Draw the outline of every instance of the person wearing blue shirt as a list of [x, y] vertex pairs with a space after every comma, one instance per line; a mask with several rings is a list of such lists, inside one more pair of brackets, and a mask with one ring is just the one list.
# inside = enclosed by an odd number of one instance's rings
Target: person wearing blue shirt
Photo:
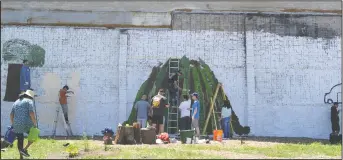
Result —
[[30, 69], [27, 65], [28, 60], [23, 60], [23, 65], [20, 72], [20, 90], [21, 92], [25, 92], [26, 90], [31, 88], [30, 70]]
[[198, 138], [200, 137], [199, 120], [200, 104], [200, 102], [198, 100], [198, 93], [193, 93], [192, 96], [193, 101], [194, 99], [194, 103], [192, 105], [192, 128], [195, 128], [196, 132], [196, 137]]

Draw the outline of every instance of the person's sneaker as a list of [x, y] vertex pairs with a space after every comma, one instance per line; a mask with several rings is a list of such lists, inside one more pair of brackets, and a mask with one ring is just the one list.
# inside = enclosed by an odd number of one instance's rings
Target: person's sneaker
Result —
[[27, 157], [31, 157], [30, 156], [27, 151], [27, 150], [22, 149], [21, 151], [20, 149], [20, 153], [24, 156]]

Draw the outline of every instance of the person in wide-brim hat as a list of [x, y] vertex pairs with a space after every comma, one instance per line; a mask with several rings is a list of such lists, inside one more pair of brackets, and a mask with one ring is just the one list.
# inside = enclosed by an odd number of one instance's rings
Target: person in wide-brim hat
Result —
[[23, 94], [28, 96], [32, 98], [36, 97], [35, 96], [35, 95], [34, 91], [30, 90], [26, 90], [25, 94], [24, 92]]
[[18, 149], [20, 154], [20, 159], [24, 158], [22, 156], [28, 157], [30, 156], [27, 150], [31, 145], [34, 142], [29, 140], [27, 144], [24, 148], [24, 133], [30, 134], [29, 133], [31, 128], [36, 127], [37, 127], [37, 121], [35, 117], [36, 117], [34, 109], [34, 104], [33, 100], [35, 96], [35, 94], [33, 90], [25, 90], [27, 91], [21, 93], [20, 95], [21, 95], [20, 99], [14, 102], [12, 110], [10, 116], [11, 124], [16, 134], [17, 140]]

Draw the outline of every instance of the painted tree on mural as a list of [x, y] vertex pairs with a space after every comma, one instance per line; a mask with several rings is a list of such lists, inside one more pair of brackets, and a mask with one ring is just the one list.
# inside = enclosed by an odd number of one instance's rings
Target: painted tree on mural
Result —
[[21, 39], [10, 39], [3, 44], [2, 57], [4, 61], [8, 63], [8, 66], [7, 81], [5, 94], [4, 101], [12, 102], [16, 101], [20, 92], [19, 88], [20, 84], [20, 73], [22, 66], [22, 62], [23, 60], [27, 60], [27, 65], [30, 67], [41, 67], [44, 65], [45, 61], [45, 50], [41, 47], [37, 45], [31, 43], [25, 40]]
[[[209, 112], [210, 104], [210, 98], [212, 97], [219, 82], [215, 77], [214, 73], [210, 70], [209, 66], [200, 59], [198, 61], [194, 60], [190, 60], [185, 56], [180, 59], [180, 69], [183, 74], [179, 79], [180, 83], [180, 87], [184, 89], [182, 94], [188, 94], [188, 91], [193, 92], [197, 92], [199, 95], [201, 107], [200, 118], [200, 130], [203, 127], [207, 116]], [[150, 97], [154, 96], [159, 88], [167, 88], [168, 84], [168, 66], [169, 68], [168, 61], [162, 65], [154, 67], [149, 77], [141, 86], [136, 96], [135, 102], [139, 100], [143, 94], [147, 94], [149, 98]], [[239, 120], [235, 113], [233, 107], [232, 123], [233, 129], [236, 133], [241, 131], [243, 127], [240, 125]], [[223, 106], [223, 100], [228, 98], [223, 91], [219, 91], [215, 104], [216, 102], [217, 109], [221, 109], [221, 106]], [[136, 121], [136, 113], [134, 109], [133, 109], [127, 121], [124, 122], [124, 124], [131, 124]], [[213, 120], [211, 117], [206, 132], [208, 133], [212, 133], [213, 126], [212, 125]], [[167, 109], [164, 116], [167, 118]]]
[[19, 39], [13, 39], [6, 41], [3, 45], [3, 47], [2, 56], [5, 61], [20, 61], [20, 62], [25, 59], [28, 60], [28, 66], [33, 67], [41, 67], [44, 65], [45, 59], [45, 50], [41, 47], [37, 45], [32, 44], [29, 42], [25, 40]]

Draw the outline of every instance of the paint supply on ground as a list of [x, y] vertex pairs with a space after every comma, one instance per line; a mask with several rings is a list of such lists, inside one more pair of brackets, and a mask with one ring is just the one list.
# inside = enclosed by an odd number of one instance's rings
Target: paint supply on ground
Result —
[[191, 144], [192, 142], [192, 138], [186, 138], [186, 144]]
[[141, 139], [143, 144], [155, 144], [156, 142], [156, 133], [155, 129], [151, 128], [153, 129], [149, 129], [143, 128], [141, 130]]
[[180, 138], [182, 143], [185, 144], [186, 143], [188, 138], [192, 141], [194, 134], [194, 130], [181, 130], [180, 133]]
[[221, 130], [214, 130], [213, 133], [213, 139], [214, 141], [218, 141], [221, 142], [222, 140], [223, 135], [223, 131]]

